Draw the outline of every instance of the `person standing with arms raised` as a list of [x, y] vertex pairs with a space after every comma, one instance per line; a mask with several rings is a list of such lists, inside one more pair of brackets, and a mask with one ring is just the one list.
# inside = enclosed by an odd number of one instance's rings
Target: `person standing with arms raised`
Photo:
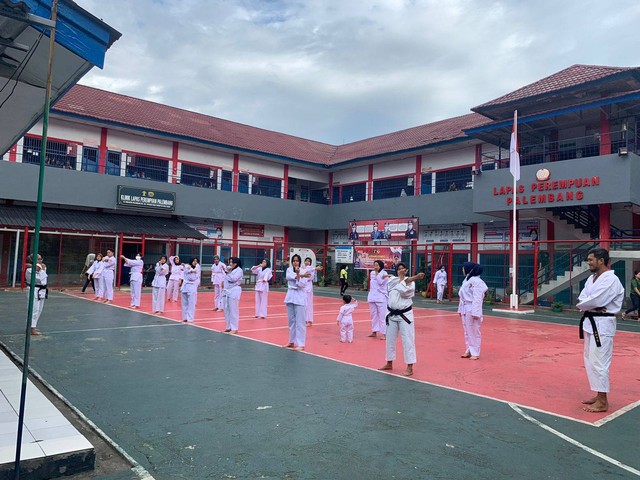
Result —
[[142, 273], [144, 266], [144, 262], [141, 253], [138, 253], [135, 257], [135, 259], [129, 259], [122, 254], [120, 258], [125, 262], [124, 265], [130, 268], [130, 276], [131, 308], [139, 309], [141, 300], [142, 283], [143, 277]]
[[112, 303], [113, 299], [114, 291], [114, 283], [115, 269], [117, 264], [117, 260], [114, 256], [115, 251], [111, 249], [107, 249], [106, 255], [103, 259], [104, 267], [102, 273], [103, 282], [105, 298], [104, 303]]
[[580, 338], [584, 338], [584, 362], [591, 390], [596, 392], [596, 396], [581, 402], [586, 405], [583, 409], [588, 412], [605, 412], [609, 409], [608, 395], [610, 388], [609, 372], [613, 353], [613, 338], [616, 332], [616, 314], [620, 312], [624, 298], [624, 288], [613, 270], [609, 268], [609, 252], [601, 248], [597, 248], [590, 251], [587, 257], [588, 266], [592, 274], [586, 281], [583, 289], [578, 297], [579, 301], [576, 306], [583, 314], [580, 323]]
[[384, 263], [381, 259], [374, 261], [374, 268], [370, 275], [370, 290], [368, 294], [367, 301], [369, 305], [370, 313], [372, 324], [372, 332], [368, 337], [377, 337], [383, 340], [386, 338], [386, 321], [388, 297], [387, 283], [390, 277], [384, 269]]
[[251, 268], [251, 272], [256, 275], [255, 294], [255, 317], [266, 319], [267, 315], [269, 288], [269, 282], [272, 277], [272, 272], [269, 266], [269, 261], [264, 258], [260, 265], [257, 265]]

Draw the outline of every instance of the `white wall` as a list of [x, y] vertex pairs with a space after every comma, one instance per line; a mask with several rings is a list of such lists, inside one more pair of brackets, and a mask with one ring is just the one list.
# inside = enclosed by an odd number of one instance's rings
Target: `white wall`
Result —
[[[273, 237], [284, 237], [284, 227], [278, 226], [268, 225], [264, 225], [264, 237], [242, 236], [240, 234], [240, 229], [238, 224], [238, 239], [240, 242], [245, 241], [252, 242], [269, 241], [269, 242], [273, 240]], [[238, 222], [241, 223], [251, 223], [249, 222]]]
[[258, 159], [240, 156], [239, 161], [239, 169], [241, 172], [246, 171], [250, 172], [254, 174], [270, 176], [270, 177], [283, 178], [284, 176], [284, 166], [285, 165]]
[[475, 164], [475, 146], [468, 146], [460, 149], [443, 152], [435, 153], [431, 155], [427, 154], [422, 156], [422, 173], [432, 170], [448, 169], [460, 166]]
[[365, 182], [368, 180], [368, 165], [342, 170], [335, 172], [333, 176], [333, 180], [334, 184], [345, 184]]
[[391, 161], [379, 164], [375, 164], [373, 170], [373, 178], [376, 179], [401, 176], [402, 175], [411, 175], [415, 174], [416, 166], [416, 156], [413, 157]]
[[[100, 143], [101, 133], [101, 128], [80, 123], [70, 122], [56, 118], [52, 118], [49, 124], [48, 131], [48, 137], [56, 139], [67, 140], [71, 142], [83, 144], [87, 146], [98, 147]], [[42, 122], [40, 121], [30, 129], [28, 133], [33, 135], [42, 136]]]
[[322, 183], [329, 183], [329, 173], [325, 171], [321, 170], [308, 169], [297, 166], [290, 165], [288, 175], [290, 178], [294, 178], [298, 179], [305, 180]]
[[231, 170], [233, 166], [233, 155], [228, 153], [220, 152], [216, 151], [216, 150], [187, 145], [180, 143], [178, 149], [178, 159], [186, 161], [206, 165], [216, 166], [224, 169]]
[[109, 129], [107, 137], [107, 146], [109, 150], [122, 151], [122, 150], [131, 151], [143, 155], [164, 157], [170, 159], [172, 156], [173, 143], [169, 141], [158, 140], [153, 138], [135, 135], [115, 130]]

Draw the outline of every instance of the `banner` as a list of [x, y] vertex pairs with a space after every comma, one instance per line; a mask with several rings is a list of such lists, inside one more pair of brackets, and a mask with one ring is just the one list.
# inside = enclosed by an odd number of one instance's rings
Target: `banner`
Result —
[[354, 259], [353, 258], [353, 247], [349, 246], [336, 246], [335, 248], [336, 264], [352, 264]]
[[349, 222], [348, 233], [348, 241], [394, 241], [407, 240], [414, 241], [418, 240], [419, 222], [417, 217], [412, 218], [390, 219], [379, 219], [363, 221], [353, 221]]
[[377, 245], [378, 246], [361, 246], [356, 249], [356, 257], [354, 263], [354, 268], [361, 269], [372, 269], [375, 261], [380, 260], [384, 262], [384, 269], [395, 269], [395, 265], [401, 261], [402, 255], [402, 247], [389, 247]]
[[117, 205], [121, 206], [134, 207], [145, 209], [150, 209], [174, 211], [175, 209], [176, 196], [174, 192], [159, 191], [132, 187], [121, 185], [117, 185]]
[[265, 226], [260, 224], [240, 223], [239, 226], [239, 235], [241, 236], [260, 237], [264, 237]]

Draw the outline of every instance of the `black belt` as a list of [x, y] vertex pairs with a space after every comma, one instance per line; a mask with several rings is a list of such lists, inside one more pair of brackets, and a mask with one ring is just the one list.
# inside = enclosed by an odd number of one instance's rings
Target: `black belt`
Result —
[[398, 316], [402, 317], [404, 321], [409, 324], [413, 323], [404, 315], [407, 312], [412, 310], [412, 306], [407, 307], [407, 308], [399, 310], [395, 310], [388, 307], [387, 308], [389, 312], [385, 319], [386, 325], [389, 325], [389, 317], [394, 316]]
[[616, 315], [612, 313], [602, 312], [604, 313], [587, 311], [582, 313], [583, 315], [580, 320], [579, 327], [579, 338], [582, 339], [584, 338], [583, 325], [585, 319], [589, 319], [592, 327], [595, 342], [597, 347], [601, 347], [601, 343], [599, 335], [594, 317], [615, 317]]

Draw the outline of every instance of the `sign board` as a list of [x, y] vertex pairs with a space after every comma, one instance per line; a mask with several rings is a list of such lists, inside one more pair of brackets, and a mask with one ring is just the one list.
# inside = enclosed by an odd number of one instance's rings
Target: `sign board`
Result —
[[361, 246], [356, 249], [356, 257], [354, 263], [354, 268], [359, 269], [372, 269], [375, 261], [380, 260], [384, 262], [384, 269], [395, 269], [396, 264], [400, 262], [402, 257], [402, 247], [393, 247], [377, 245], [378, 246]]
[[175, 211], [176, 194], [173, 192], [160, 191], [119, 185], [117, 187], [117, 205], [147, 209], [170, 211]]
[[335, 246], [336, 264], [352, 264], [354, 260], [353, 251], [353, 247], [349, 246]]
[[265, 226], [260, 224], [240, 223], [239, 226], [239, 235], [241, 236], [260, 237], [264, 237]]
[[419, 223], [418, 218], [413, 217], [411, 218], [389, 219], [378, 219], [362, 221], [350, 221], [348, 229], [348, 240], [353, 241], [357, 240], [364, 241], [395, 241], [404, 240], [416, 241], [418, 237], [419, 227]]

